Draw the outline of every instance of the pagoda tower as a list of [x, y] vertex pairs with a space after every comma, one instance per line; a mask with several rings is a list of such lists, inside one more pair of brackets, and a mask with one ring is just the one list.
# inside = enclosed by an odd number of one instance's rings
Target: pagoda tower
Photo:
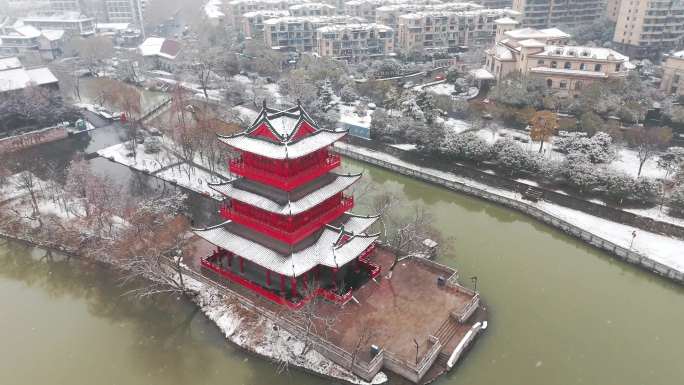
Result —
[[340, 156], [331, 152], [331, 146], [347, 134], [346, 130], [321, 129], [300, 105], [286, 110], [269, 109], [264, 103], [261, 111], [249, 128], [242, 132], [229, 136], [218, 136], [220, 141], [240, 154], [229, 161], [229, 169], [234, 179], [209, 186], [225, 198], [219, 212], [225, 222], [212, 227], [194, 230], [197, 235], [216, 246], [216, 252], [201, 261], [203, 268], [275, 302], [297, 309], [316, 295], [332, 301], [344, 303], [350, 299], [354, 288], [379, 274], [380, 268], [369, 261], [379, 235], [366, 233], [379, 217], [355, 215], [350, 212], [355, 203], [353, 198], [343, 192], [361, 178], [360, 174], [340, 174], [332, 172], [341, 164]]

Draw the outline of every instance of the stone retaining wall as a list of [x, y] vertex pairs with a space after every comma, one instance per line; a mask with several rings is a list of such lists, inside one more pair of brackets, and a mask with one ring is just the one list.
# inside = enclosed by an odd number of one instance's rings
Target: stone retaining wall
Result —
[[10, 137], [0, 139], [0, 153], [12, 152], [24, 149], [33, 146], [66, 138], [68, 134], [66, 126], [55, 126]]

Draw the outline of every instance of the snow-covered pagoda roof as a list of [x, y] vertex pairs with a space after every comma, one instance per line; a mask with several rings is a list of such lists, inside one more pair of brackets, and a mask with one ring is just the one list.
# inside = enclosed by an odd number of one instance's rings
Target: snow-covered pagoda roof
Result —
[[243, 178], [239, 178], [226, 182], [215, 184], [208, 184], [210, 188], [220, 193], [224, 196], [259, 208], [280, 215], [296, 215], [312, 208], [326, 200], [343, 191], [361, 178], [361, 174], [341, 175], [330, 173], [322, 177], [288, 192], [277, 189], [266, 185]]
[[[200, 237], [221, 248], [281, 275], [297, 277], [319, 265], [335, 268], [345, 265], [356, 258], [378, 239], [378, 235], [369, 235], [364, 232], [376, 221], [377, 217], [362, 217], [351, 214], [345, 214], [346, 221], [355, 223], [336, 228], [329, 226], [294, 247], [280, 243], [233, 222], [228, 221], [216, 226], [193, 231]], [[348, 231], [348, 227], [356, 227], [360, 232]]]
[[348, 130], [335, 130], [321, 129], [304, 109], [298, 104], [297, 106], [286, 110], [277, 110], [269, 108], [265, 105], [247, 130], [230, 136], [219, 135], [220, 141], [236, 149], [248, 152], [272, 159], [293, 159], [302, 157], [332, 144], [346, 135]]

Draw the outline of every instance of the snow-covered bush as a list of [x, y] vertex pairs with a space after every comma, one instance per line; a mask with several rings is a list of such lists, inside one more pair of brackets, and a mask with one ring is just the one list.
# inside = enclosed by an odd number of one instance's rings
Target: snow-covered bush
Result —
[[633, 193], [635, 181], [631, 176], [621, 172], [614, 172], [611, 171], [603, 173], [603, 187], [605, 195], [612, 200], [620, 204], [626, 199], [630, 197]]
[[680, 185], [672, 192], [668, 201], [669, 209], [669, 214], [677, 216], [684, 217], [684, 185]]
[[492, 146], [473, 132], [468, 132], [459, 134], [451, 130], [447, 130], [445, 137], [440, 146], [440, 150], [443, 154], [456, 159], [470, 160], [476, 162], [484, 161], [490, 158], [492, 153]]
[[587, 137], [585, 133], [579, 132], [570, 132], [572, 133], [561, 132], [554, 142], [555, 149], [566, 154], [577, 153], [586, 156], [589, 161], [593, 163], [607, 163], [613, 160], [616, 155], [616, 151], [613, 145], [612, 137], [608, 134], [604, 132], [599, 132], [590, 138]]
[[601, 187], [602, 177], [601, 170], [591, 163], [587, 157], [578, 153], [570, 153], [566, 158], [564, 169], [564, 175], [571, 186], [575, 187], [582, 193], [586, 193], [598, 188]]
[[632, 193], [628, 200], [635, 202], [647, 205], [656, 203], [660, 192], [661, 184], [656, 180], [651, 178], [639, 177], [634, 181]]
[[511, 174], [520, 173], [520, 172], [535, 173], [539, 171], [539, 166], [542, 160], [538, 154], [533, 154], [527, 151], [514, 140], [510, 138], [504, 138], [498, 140], [493, 146], [492, 151], [497, 164], [502, 167], [511, 171]]

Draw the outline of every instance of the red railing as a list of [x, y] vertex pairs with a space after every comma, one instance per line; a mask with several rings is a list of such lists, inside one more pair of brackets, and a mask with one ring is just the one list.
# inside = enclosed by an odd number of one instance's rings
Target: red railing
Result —
[[375, 244], [371, 244], [358, 258], [359, 265], [367, 269], [369, 273], [371, 278], [375, 278], [380, 274], [381, 268], [380, 266], [369, 261], [369, 257], [373, 252], [375, 248]]
[[201, 260], [201, 266], [217, 274], [221, 277], [239, 285], [273, 302], [287, 307], [294, 310], [299, 309], [315, 297], [321, 297], [329, 301], [341, 304], [347, 303], [353, 295], [351, 290], [342, 295], [338, 294], [326, 289], [319, 288], [297, 302], [293, 302], [253, 282], [248, 280], [233, 272], [222, 268], [209, 261], [221, 253], [215, 253], [210, 256]]
[[227, 219], [248, 227], [286, 243], [291, 244], [297, 243], [348, 211], [353, 207], [354, 203], [353, 197], [344, 196], [340, 202], [334, 207], [309, 220], [294, 231], [288, 231], [271, 223], [260, 220], [248, 214], [240, 212], [225, 206], [221, 207], [220, 214], [223, 218]]
[[232, 173], [288, 191], [290, 191], [304, 184], [313, 180], [338, 167], [341, 163], [341, 157], [337, 154], [330, 154], [324, 159], [318, 163], [301, 171], [295, 171], [292, 175], [286, 176], [251, 166], [245, 163], [242, 157], [229, 160], [229, 168]]

